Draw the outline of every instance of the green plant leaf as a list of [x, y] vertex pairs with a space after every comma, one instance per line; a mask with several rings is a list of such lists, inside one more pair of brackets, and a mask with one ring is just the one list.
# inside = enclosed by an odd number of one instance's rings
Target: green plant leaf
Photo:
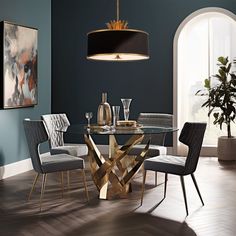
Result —
[[218, 60], [222, 65], [226, 65], [228, 62], [228, 57], [226, 57], [226, 58], [222, 56], [218, 58]]
[[221, 82], [221, 78], [222, 79], [220, 75], [217, 74], [212, 76], [215, 77], [219, 79]]
[[220, 119], [219, 117], [218, 123], [220, 124], [220, 128], [222, 131], [222, 125], [224, 121], [224, 117], [221, 115]]
[[225, 71], [226, 73], [230, 73], [229, 72], [231, 68], [231, 63], [229, 63]]
[[230, 73], [231, 78], [232, 80], [236, 80], [236, 75], [232, 73]]
[[205, 88], [210, 89], [210, 79], [205, 79], [204, 82], [205, 82], [204, 85]]
[[209, 106], [210, 102], [208, 99], [207, 101], [203, 103], [201, 107], [207, 106], [205, 107]]
[[210, 116], [214, 109], [214, 107], [210, 109], [208, 113], [208, 118]]
[[213, 115], [216, 120], [217, 120], [219, 116], [219, 112], [215, 113]]
[[220, 69], [218, 71], [220, 75], [222, 83], [223, 82], [225, 82], [226, 78], [226, 74], [224, 70]]
[[[234, 86], [236, 86], [236, 79], [231, 79], [231, 84]], [[234, 89], [233, 87], [232, 90]]]

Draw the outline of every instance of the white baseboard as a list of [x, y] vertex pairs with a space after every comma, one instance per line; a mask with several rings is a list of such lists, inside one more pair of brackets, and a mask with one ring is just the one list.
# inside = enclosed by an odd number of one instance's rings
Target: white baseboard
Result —
[[31, 159], [29, 158], [24, 160], [12, 163], [4, 166], [0, 166], [0, 180], [3, 179], [19, 174], [20, 174], [33, 169]]

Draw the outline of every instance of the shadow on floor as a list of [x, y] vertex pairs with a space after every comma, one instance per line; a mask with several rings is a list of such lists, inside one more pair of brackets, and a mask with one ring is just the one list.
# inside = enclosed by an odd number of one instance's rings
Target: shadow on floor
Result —
[[104, 216], [98, 218], [69, 233], [69, 235], [78, 235], [78, 232], [80, 235], [99, 236], [106, 236], [110, 235], [115, 236], [128, 236], [132, 235], [139, 236], [143, 235], [168, 236], [194, 236], [198, 235], [184, 222], [183, 223], [175, 221], [154, 216], [149, 214], [137, 213], [130, 213], [122, 215], [115, 215], [111, 213]]
[[[48, 180], [43, 203], [43, 212], [39, 214], [40, 179], [32, 196], [32, 200], [28, 202], [27, 198], [35, 173], [32, 171], [9, 178], [4, 182], [0, 181], [0, 220], [1, 224], [0, 231], [0, 235], [14, 235], [21, 236], [29, 235], [40, 236], [44, 235], [57, 236], [67, 235], [72, 236], [77, 235], [84, 236], [143, 236], [153, 235], [158, 236], [196, 236], [196, 233], [184, 222], [180, 222], [155, 216], [148, 213], [137, 213], [132, 210], [139, 205], [141, 188], [140, 183], [135, 183], [141, 181], [141, 177], [134, 180], [133, 192], [128, 199], [123, 199], [107, 201], [102, 201], [97, 198], [97, 191], [90, 176], [90, 172], [86, 171], [87, 182], [90, 195], [90, 203], [86, 202], [84, 191], [82, 184], [82, 177], [77, 172], [71, 173], [71, 184], [70, 191], [66, 191], [64, 198], [61, 198], [60, 185], [57, 174], [52, 174]], [[147, 184], [147, 188], [153, 188], [153, 185]], [[149, 179], [154, 180], [151, 175]]]

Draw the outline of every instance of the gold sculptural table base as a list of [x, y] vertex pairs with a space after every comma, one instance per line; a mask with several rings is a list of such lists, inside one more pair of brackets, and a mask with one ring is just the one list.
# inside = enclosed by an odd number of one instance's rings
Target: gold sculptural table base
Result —
[[88, 154], [92, 177], [93, 180], [99, 192], [99, 199], [109, 199], [115, 196], [123, 196], [127, 194], [130, 190], [130, 182], [131, 180], [141, 167], [149, 148], [149, 141], [143, 151], [139, 155], [135, 156], [129, 156], [128, 154], [132, 147], [137, 144], [141, 142], [143, 138], [142, 134], [133, 135], [123, 146], [119, 147], [116, 140], [114, 135], [109, 135], [109, 158], [105, 158], [100, 152], [97, 147], [92, 138], [89, 134], [84, 134], [85, 140], [88, 147]]

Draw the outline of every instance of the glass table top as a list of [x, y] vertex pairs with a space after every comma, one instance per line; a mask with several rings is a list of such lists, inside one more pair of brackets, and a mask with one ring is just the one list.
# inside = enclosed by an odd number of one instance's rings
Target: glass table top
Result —
[[65, 126], [61, 128], [57, 128], [56, 130], [60, 132], [65, 132], [75, 134], [81, 134], [102, 135], [123, 135], [144, 134], [152, 134], [169, 133], [173, 132], [178, 131], [178, 127], [170, 127], [150, 126], [141, 126], [141, 125], [137, 127], [128, 127], [120, 126], [122, 127], [105, 126], [91, 125], [89, 129], [85, 124], [74, 124], [69, 126]]

